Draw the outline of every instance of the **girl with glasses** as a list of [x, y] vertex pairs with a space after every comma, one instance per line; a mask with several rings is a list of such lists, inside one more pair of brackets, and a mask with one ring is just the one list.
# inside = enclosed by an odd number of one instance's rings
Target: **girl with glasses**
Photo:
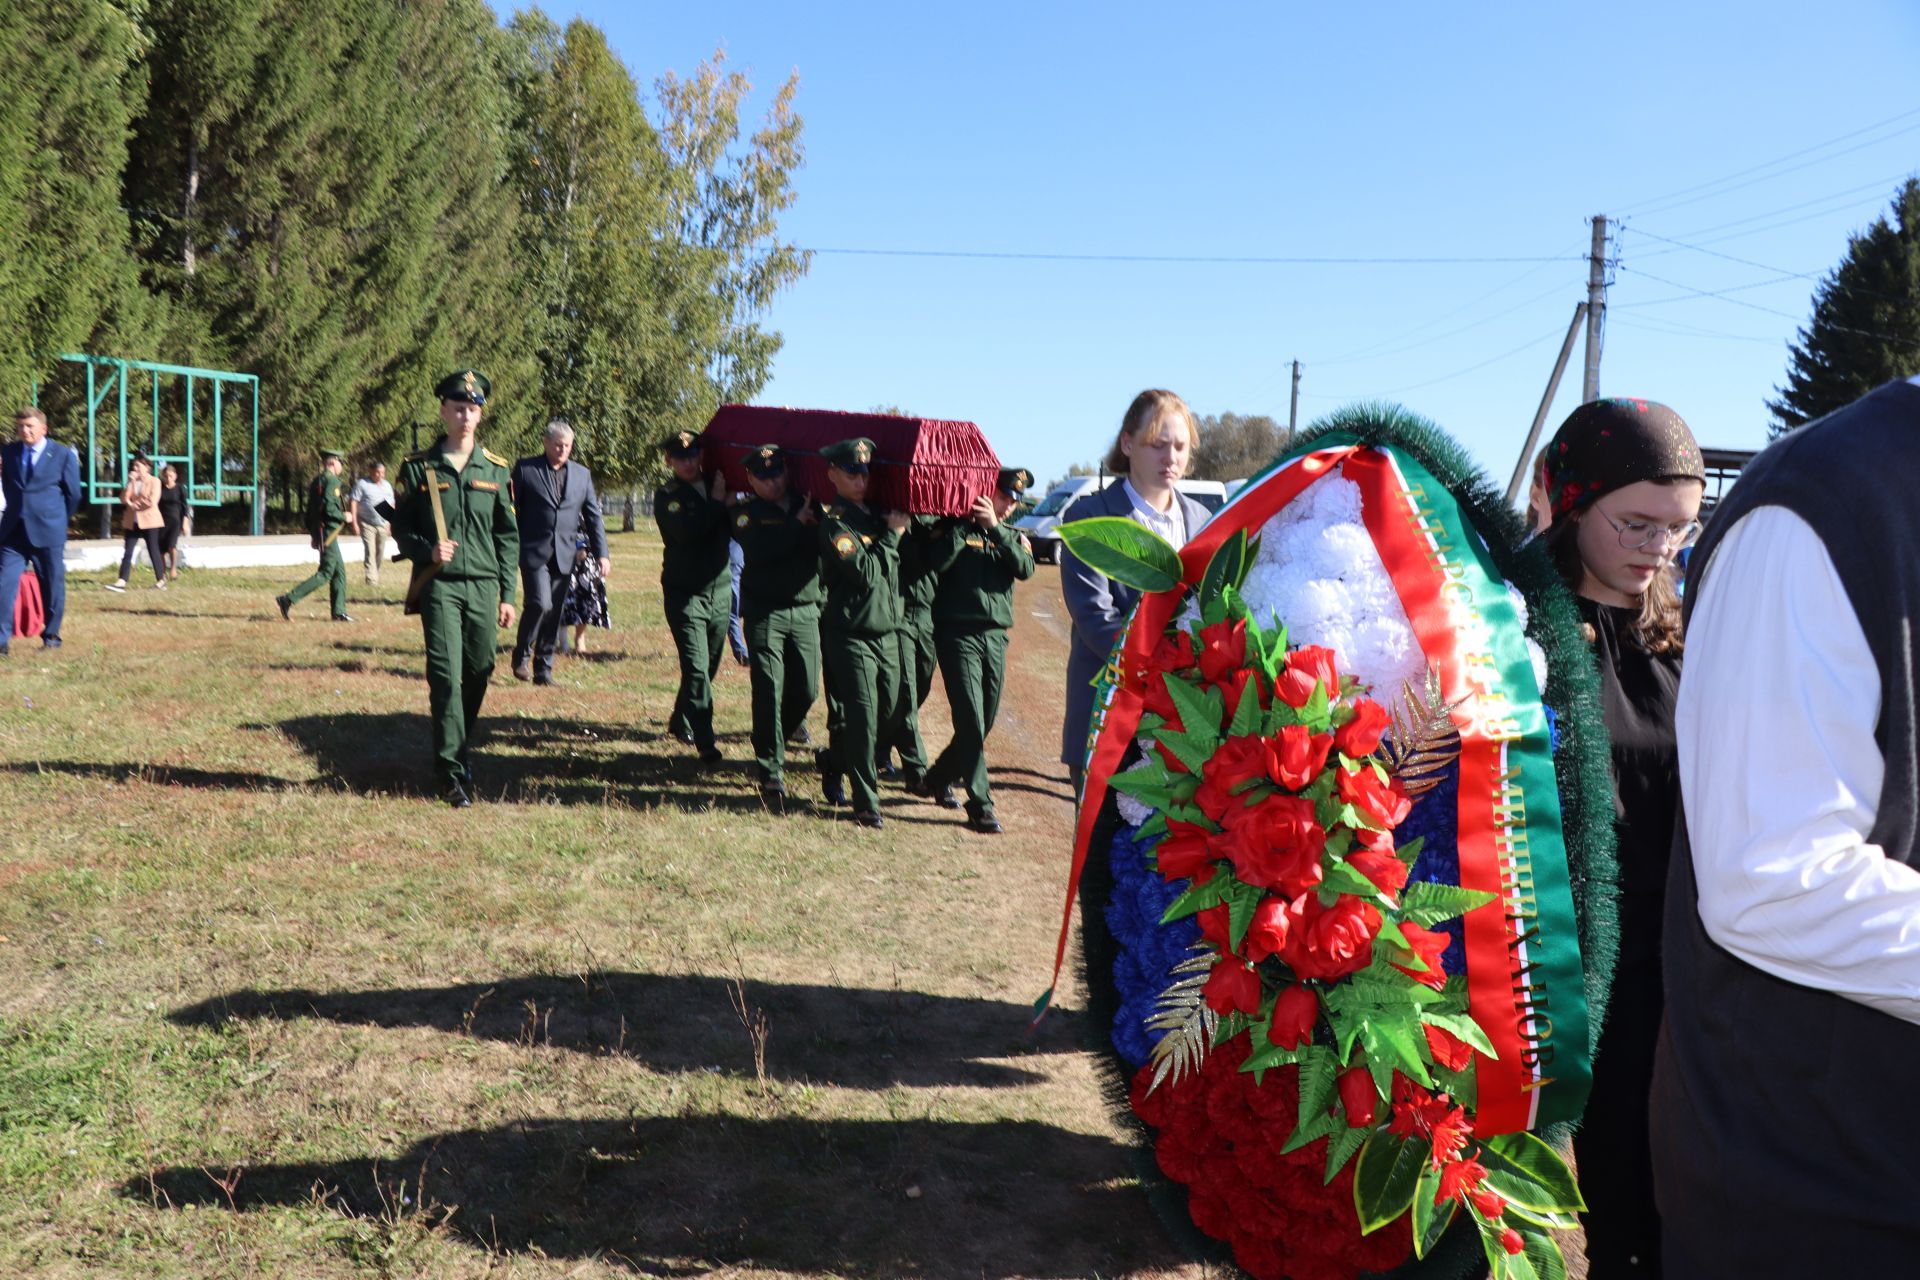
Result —
[[1679, 414], [1653, 401], [1614, 398], [1584, 404], [1569, 416], [1548, 446], [1544, 479], [1552, 520], [1543, 538], [1578, 599], [1600, 669], [1604, 720], [1612, 743], [1619, 872], [1619, 951], [1612, 996], [1594, 1058], [1594, 1087], [1574, 1144], [1589, 1212], [1582, 1217], [1594, 1276], [1659, 1276], [1660, 1225], [1652, 1191], [1648, 1107], [1654, 1053], [1663, 1011], [1660, 945], [1667, 866], [1679, 798], [1674, 712], [1681, 670], [1681, 614], [1673, 561], [1697, 537], [1705, 476], [1700, 448]]

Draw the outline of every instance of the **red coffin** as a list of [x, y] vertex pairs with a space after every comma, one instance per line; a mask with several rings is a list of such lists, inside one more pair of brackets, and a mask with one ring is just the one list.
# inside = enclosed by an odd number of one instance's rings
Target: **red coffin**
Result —
[[820, 448], [849, 438], [866, 437], [876, 444], [870, 503], [924, 515], [966, 515], [975, 499], [992, 491], [1002, 464], [975, 423], [878, 414], [725, 404], [704, 429], [706, 471], [722, 470], [731, 491], [750, 492], [743, 456], [764, 444], [777, 444], [786, 451], [791, 483], [822, 502], [836, 498], [819, 453]]

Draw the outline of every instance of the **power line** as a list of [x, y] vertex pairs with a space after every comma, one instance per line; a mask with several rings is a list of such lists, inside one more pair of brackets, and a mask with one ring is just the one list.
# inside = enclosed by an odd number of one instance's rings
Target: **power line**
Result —
[[[1327, 366], [1382, 358], [1417, 349], [1473, 329], [1512, 314], [1546, 298], [1567, 293], [1572, 286], [1562, 280], [1540, 294], [1533, 295], [1507, 308], [1437, 334], [1400, 346], [1390, 346], [1382, 350], [1378, 344], [1347, 356], [1314, 361], [1315, 367], [1323, 368]], [[1402, 336], [1410, 337], [1448, 318], [1444, 316], [1429, 324]], [[1475, 305], [1470, 304], [1451, 313], [1457, 315]]]
[[1697, 203], [1703, 200], [1714, 199], [1751, 186], [1774, 180], [1884, 142], [1920, 130], [1920, 123], [1880, 138], [1822, 157], [1728, 186], [1702, 195], [1639, 211], [1640, 216], [1653, 216]]
[[1689, 250], [1760, 270], [1775, 272], [1783, 276], [1818, 282], [1826, 282], [1832, 287], [1862, 296], [1902, 303], [1911, 301], [1910, 297], [1887, 294], [1855, 285], [1844, 284], [1836, 278], [1828, 283], [1823, 273], [1794, 272], [1721, 252], [1698, 245], [1688, 244], [1652, 233], [1643, 231], [1636, 233], [1675, 246], [1679, 249]]
[[843, 248], [810, 248], [801, 251], [824, 255], [983, 260], [1224, 265], [1480, 265], [1545, 263], [1584, 260], [1575, 256], [1324, 257], [1310, 256], [1230, 256], [1058, 253], [1053, 252]]
[[[1709, 298], [1794, 321], [1798, 324], [1803, 320], [1801, 316], [1724, 295], [1734, 292], [1782, 282], [1784, 278], [1757, 282], [1716, 291], [1703, 291], [1632, 268], [1623, 266], [1623, 270], [1631, 270], [1649, 280], [1686, 291], [1692, 297]], [[1874, 331], [1833, 324], [1832, 329], [1889, 342], [1903, 342], [1907, 339]], [[1614, 304], [1618, 306], [1641, 306], [1683, 300], [1679, 297], [1651, 300], [1636, 304]]]
[[[1620, 269], [1634, 273], [1648, 280], [1683, 290], [1682, 294], [1659, 298], [1612, 304], [1616, 309], [1633, 309], [1705, 297], [1720, 298], [1744, 305], [1757, 306], [1724, 297], [1730, 294], [1782, 283], [1800, 278], [1798, 273], [1781, 274], [1765, 280], [1749, 282], [1716, 290], [1706, 290], [1665, 279], [1634, 266], [1623, 264]], [[1790, 318], [1797, 318], [1783, 312], [1772, 312]]]
[[[1548, 339], [1564, 337], [1566, 325], [1557, 324], [1554, 328], [1498, 355], [1436, 377], [1374, 393], [1379, 396], [1390, 396], [1438, 384], [1465, 375], [1520, 354]], [[1303, 393], [1311, 398], [1349, 400], [1357, 398], [1349, 396], [1332, 396], [1321, 393]]]
[[[1794, 212], [1833, 200], [1856, 195], [1865, 191], [1885, 192], [1889, 185], [1912, 176], [1914, 170], [1910, 169], [1875, 182], [1861, 185], [1749, 216], [1683, 232], [1681, 238], [1689, 241], [1732, 227], [1740, 226], [1774, 217], [1780, 214]], [[1850, 201], [1847, 205], [1821, 212], [1836, 212], [1862, 201]]]
[[[1916, 108], [1863, 127], [1747, 168], [1701, 183], [1630, 204], [1626, 208], [1631, 211], [1646, 215], [1656, 211], [1646, 206], [1662, 205], [1680, 196], [1691, 195], [1759, 172], [1851, 139], [1920, 114], [1920, 108]], [[1920, 125], [1916, 125], [1860, 145], [1871, 146], [1912, 131]], [[1818, 164], [1862, 148], [1856, 147], [1809, 163]], [[1695, 202], [1691, 200], [1665, 206], [1669, 208], [1677, 208]], [[1764, 181], [1783, 174], [1775, 173], [1756, 181]], [[1794, 172], [1803, 165], [1782, 172]], [[1710, 194], [1725, 194], [1722, 190]], [[1727, 190], [1740, 189], [1736, 187]]]
[[1612, 323], [1631, 329], [1673, 337], [1730, 340], [1753, 343], [1778, 344], [1783, 340], [1775, 337], [1735, 334], [1662, 318], [1631, 316], [1614, 318]]

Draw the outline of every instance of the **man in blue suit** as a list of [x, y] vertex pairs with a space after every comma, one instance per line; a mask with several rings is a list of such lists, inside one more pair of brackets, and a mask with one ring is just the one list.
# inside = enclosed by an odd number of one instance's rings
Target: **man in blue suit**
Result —
[[603, 580], [610, 570], [609, 548], [602, 515], [591, 476], [585, 467], [569, 459], [575, 435], [569, 423], [555, 418], [545, 429], [543, 454], [518, 460], [512, 472], [512, 489], [519, 516], [519, 557], [525, 606], [514, 645], [512, 667], [515, 677], [543, 685], [553, 685], [552, 663], [578, 536], [585, 532]]
[[48, 438], [47, 417], [38, 407], [27, 407], [15, 413], [17, 441], [0, 451], [0, 490], [5, 496], [5, 511], [0, 516], [0, 657], [9, 653], [20, 576], [30, 561], [35, 567], [45, 596], [44, 648], [59, 648], [65, 596], [63, 552], [70, 521], [80, 505], [82, 491], [77, 456], [73, 450]]

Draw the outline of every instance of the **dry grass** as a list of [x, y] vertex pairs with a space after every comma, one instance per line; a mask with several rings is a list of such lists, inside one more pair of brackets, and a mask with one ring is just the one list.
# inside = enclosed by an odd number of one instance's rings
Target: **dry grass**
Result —
[[[351, 626], [331, 626], [311, 599], [284, 625], [270, 603], [295, 575], [191, 574], [176, 590], [112, 596], [75, 579], [63, 651], [20, 643], [0, 671], [0, 1276], [924, 1276], [1182, 1275], [1131, 1180], [1069, 1008], [1029, 1044], [1022, 1028], [1050, 964], [1071, 810], [1056, 753], [1063, 639], [1050, 570], [1025, 590], [1006, 717], [991, 746], [1006, 838], [972, 837], [950, 813], [891, 792], [883, 833], [805, 813], [782, 821], [760, 813], [747, 767], [745, 672], [728, 665], [717, 687], [725, 770], [706, 775], [664, 730], [676, 676], [657, 596], [658, 544], [637, 534], [615, 539], [614, 631], [587, 660], [561, 660], [562, 689], [532, 689], [498, 671], [475, 764], [485, 803], [459, 814], [420, 794], [427, 737], [418, 627], [400, 614], [397, 577], [377, 599], [354, 578]], [[945, 737], [938, 690], [925, 715], [930, 739]]]

